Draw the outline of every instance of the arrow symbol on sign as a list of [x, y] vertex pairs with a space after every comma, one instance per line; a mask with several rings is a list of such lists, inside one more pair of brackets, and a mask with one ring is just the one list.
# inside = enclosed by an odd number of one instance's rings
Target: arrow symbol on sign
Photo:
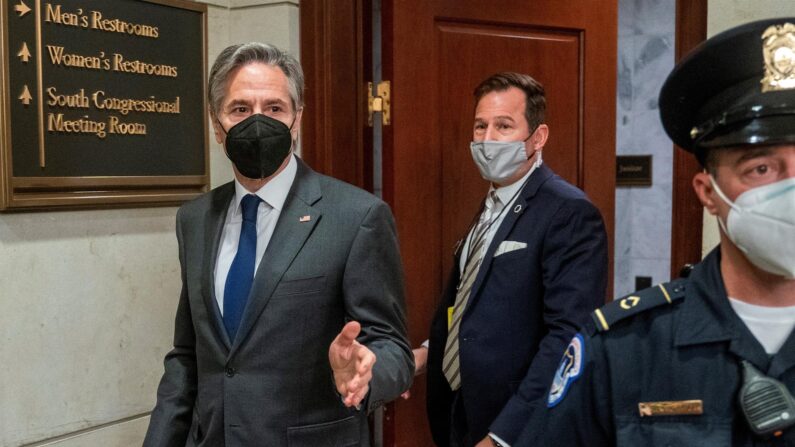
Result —
[[31, 7], [30, 9], [24, 2], [20, 0], [20, 3], [14, 7], [15, 11], [18, 13], [20, 18], [27, 14], [27, 13], [31, 11]]
[[21, 49], [17, 54], [22, 60], [23, 62], [27, 63], [31, 56], [31, 54], [25, 42], [24, 44], [24, 41]]
[[29, 105], [31, 100], [32, 100], [32, 97], [26, 84], [23, 89], [22, 93], [19, 97], [23, 104], [28, 105]]

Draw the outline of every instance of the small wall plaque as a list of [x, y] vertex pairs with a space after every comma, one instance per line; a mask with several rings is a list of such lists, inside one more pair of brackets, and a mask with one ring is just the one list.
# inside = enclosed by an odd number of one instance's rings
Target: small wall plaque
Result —
[[652, 186], [652, 155], [634, 155], [632, 156], [617, 156], [616, 179], [616, 187], [639, 186]]

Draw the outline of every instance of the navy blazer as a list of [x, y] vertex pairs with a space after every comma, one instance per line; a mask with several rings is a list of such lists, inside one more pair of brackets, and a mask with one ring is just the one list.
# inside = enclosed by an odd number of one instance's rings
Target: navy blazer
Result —
[[[533, 402], [545, 396], [564, 349], [591, 311], [605, 302], [608, 266], [606, 234], [601, 214], [581, 190], [571, 185], [543, 165], [532, 174], [503, 220], [487, 250], [464, 313], [459, 332], [460, 362], [462, 385], [460, 392], [472, 442], [477, 442], [491, 431], [508, 443], [513, 443], [532, 416]], [[459, 275], [459, 248], [450, 278], [431, 326], [428, 372], [427, 408], [434, 441], [441, 447], [449, 444], [451, 406], [453, 394], [442, 372], [442, 361], [447, 334], [447, 309], [454, 304]], [[503, 240], [525, 243], [526, 247], [494, 256]]]

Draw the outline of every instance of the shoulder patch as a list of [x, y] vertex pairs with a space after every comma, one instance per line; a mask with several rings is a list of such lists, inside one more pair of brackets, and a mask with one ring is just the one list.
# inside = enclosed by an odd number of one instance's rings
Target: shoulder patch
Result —
[[650, 288], [642, 290], [613, 301], [596, 310], [591, 315], [597, 331], [602, 332], [609, 330], [612, 324], [628, 317], [662, 305], [669, 305], [684, 298], [687, 279], [679, 279], [666, 283], [662, 283]]
[[547, 407], [552, 408], [559, 404], [565, 396], [572, 383], [578, 379], [582, 373], [584, 365], [584, 339], [582, 335], [578, 333], [574, 337], [564, 352], [561, 362], [555, 373], [548, 397]]

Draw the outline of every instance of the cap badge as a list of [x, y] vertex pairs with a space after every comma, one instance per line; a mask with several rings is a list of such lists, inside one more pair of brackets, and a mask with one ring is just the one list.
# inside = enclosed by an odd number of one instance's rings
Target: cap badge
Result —
[[795, 26], [791, 23], [786, 23], [782, 25], [774, 25], [767, 28], [762, 35], [763, 45], [763, 52], [765, 67], [765, 77], [761, 80], [763, 92], [791, 89], [795, 88]]

